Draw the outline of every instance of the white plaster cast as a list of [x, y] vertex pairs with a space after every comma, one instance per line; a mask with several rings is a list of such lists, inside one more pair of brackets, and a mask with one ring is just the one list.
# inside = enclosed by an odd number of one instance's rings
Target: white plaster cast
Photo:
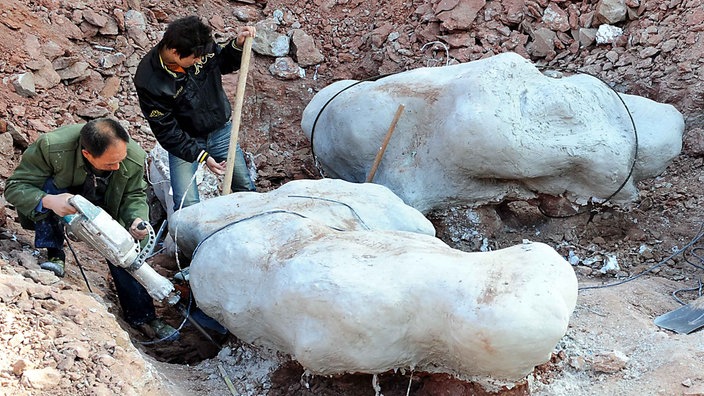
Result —
[[680, 151], [684, 122], [682, 115], [673, 107], [633, 95], [617, 94], [599, 79], [581, 74], [556, 79], [544, 75], [527, 60], [514, 53], [505, 53], [482, 60], [452, 66], [416, 69], [385, 77], [374, 82], [363, 82], [341, 93], [328, 103], [333, 96], [357, 81], [347, 80], [334, 83], [318, 92], [304, 110], [301, 127], [312, 141], [314, 152], [329, 176], [352, 181], [364, 181], [400, 103], [405, 106], [373, 181], [387, 186], [410, 205], [424, 212], [450, 204], [477, 205], [509, 199], [530, 199], [540, 193], [566, 197], [574, 202], [583, 203], [592, 197], [602, 201], [614, 193], [628, 177], [635, 153], [635, 136], [631, 116], [638, 132], [638, 155], [633, 175], [612, 201], [626, 204], [637, 197], [636, 181], [658, 175]]
[[577, 281], [571, 266], [549, 246], [539, 243], [527, 243], [492, 252], [467, 253], [452, 249], [436, 238], [422, 234], [394, 231], [337, 231], [319, 222], [287, 213], [274, 213], [235, 224], [215, 233], [200, 244], [191, 262], [190, 281], [194, 296], [200, 308], [225, 326], [239, 339], [290, 354], [312, 373], [325, 375], [352, 372], [379, 373], [396, 368], [412, 368], [422, 371], [447, 373], [466, 379], [518, 380], [531, 371], [535, 365], [546, 362], [559, 339], [565, 334], [577, 297]]
[[265, 214], [272, 211], [286, 211], [315, 220], [339, 230], [396, 230], [420, 233], [435, 236], [435, 230], [431, 222], [415, 209], [407, 205], [386, 187], [372, 183], [359, 184], [337, 179], [322, 179], [318, 180], [298, 180], [287, 183], [275, 190], [266, 193], [242, 192], [209, 199], [175, 212], [172, 216], [169, 225], [169, 234], [177, 239], [179, 251], [189, 257], [196, 245], [208, 235], [229, 224]]

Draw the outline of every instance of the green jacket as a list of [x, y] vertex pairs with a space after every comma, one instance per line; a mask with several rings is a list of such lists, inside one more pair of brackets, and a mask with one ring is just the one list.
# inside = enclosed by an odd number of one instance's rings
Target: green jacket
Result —
[[[24, 151], [19, 166], [7, 180], [4, 194], [7, 201], [14, 205], [18, 212], [35, 222], [48, 214], [36, 212], [37, 205], [47, 193], [41, 189], [48, 178], [53, 178], [57, 188], [61, 189], [83, 185], [87, 175], [87, 164], [82, 154], [79, 141], [80, 131], [84, 124], [77, 124], [62, 127], [50, 133], [43, 134]], [[105, 210], [124, 227], [129, 227], [137, 217], [149, 221], [149, 208], [146, 195], [147, 186], [144, 177], [145, 152], [137, 143], [130, 139], [127, 148], [127, 156], [110, 178], [105, 197]]]

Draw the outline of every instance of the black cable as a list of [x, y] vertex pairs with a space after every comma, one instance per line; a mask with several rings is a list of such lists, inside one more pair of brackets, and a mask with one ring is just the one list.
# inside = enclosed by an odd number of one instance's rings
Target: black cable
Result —
[[[704, 258], [703, 258], [699, 256], [695, 253], [696, 251], [702, 249], [702, 247], [693, 248], [690, 254], [698, 259], [699, 259], [700, 263], [704, 263]], [[700, 270], [704, 270], [704, 266], [698, 265], [690, 261], [687, 257], [683, 255], [684, 259], [685, 257], [685, 262]]]
[[151, 345], [163, 342], [168, 340], [175, 335], [179, 333], [179, 332], [184, 326], [190, 314], [191, 306], [193, 299], [191, 293], [189, 293], [189, 300], [185, 316], [183, 313], [184, 318], [180, 325], [169, 335], [164, 337], [157, 340], [147, 341], [143, 341], [136, 340], [134, 341], [142, 345]]
[[[231, 222], [213, 231], [201, 240], [196, 246], [191, 255], [191, 257], [195, 257], [197, 251], [204, 242], [219, 232], [243, 221], [249, 220], [266, 215], [283, 213], [290, 214], [303, 218], [308, 219], [308, 217], [302, 214], [296, 212], [283, 209], [275, 209], [273, 210], [265, 211], [243, 218]], [[288, 197], [297, 197], [314, 199], [318, 199], [341, 204], [348, 207], [359, 220], [365, 228], [370, 229], [352, 207], [342, 202], [324, 198], [308, 196], [290, 195]], [[327, 227], [337, 231], [347, 231], [347, 230], [327, 225]]]
[[323, 178], [325, 178], [322, 169], [318, 166], [319, 162], [315, 153], [314, 146], [314, 139], [315, 129], [318, 121], [324, 109], [339, 95], [345, 91], [361, 83], [371, 81], [375, 81], [388, 76], [392, 75], [397, 73], [389, 73], [371, 77], [366, 79], [360, 80], [344, 88], [335, 94], [329, 99], [326, 102], [320, 109], [315, 119], [311, 129], [311, 135], [310, 139], [311, 143], [311, 154], [317, 167]]
[[83, 278], [90, 293], [94, 293], [93, 292], [86, 275], [83, 267], [78, 259], [78, 258], [70, 242], [70, 238], [68, 238], [68, 236], [66, 228], [64, 226], [64, 237], [77, 265], [79, 268]]
[[[576, 216], [587, 213], [590, 213], [589, 223], [600, 209], [623, 189], [632, 176], [637, 161], [639, 141], [637, 127], [630, 111], [624, 100], [616, 90], [599, 76], [583, 71], [564, 68], [533, 65], [539, 70], [554, 70], [564, 72], [579, 74], [586, 74], [599, 80], [615, 93], [617, 97], [624, 107], [633, 127], [635, 141], [635, 145], [632, 162], [627, 176], [619, 187], [602, 202], [597, 204], [590, 204], [590, 209], [586, 211], [581, 211], [568, 215], [558, 216], [547, 214], [540, 203], [537, 208], [541, 214], [550, 218], [567, 218]], [[317, 157], [315, 153], [314, 144], [315, 129], [324, 109], [338, 96], [345, 91], [363, 82], [376, 81], [380, 79], [397, 73], [388, 73], [357, 81], [339, 91], [326, 101], [317, 114], [311, 129], [311, 154], [318, 169], [322, 177], [325, 178]]]
[[350, 205], [340, 201], [319, 197], [308, 196], [300, 195], [288, 195], [288, 197], [299, 198], [304, 198], [321, 200], [329, 202], [336, 203], [346, 206], [358, 220], [366, 230], [372, 230], [363, 220], [354, 209]]
[[671, 294], [676, 301], [682, 305], [686, 305], [686, 303], [681, 300], [677, 295], [678, 293], [688, 291], [698, 291], [698, 296], [701, 297], [702, 293], [702, 288], [703, 284], [700, 278], [698, 281], [698, 286], [691, 288], [685, 288], [676, 290], [671, 293]]
[[[277, 209], [258, 213], [254, 215], [239, 219], [229, 223], [215, 230], [202, 239], [196, 246], [191, 255], [191, 257], [195, 257], [197, 251], [203, 243], [213, 236], [219, 232], [223, 230], [239, 223], [240, 222], [253, 219], [265, 215], [283, 213], [290, 214], [298, 216], [302, 218], [307, 218], [306, 216], [296, 212], [281, 209]], [[345, 231], [335, 227], [327, 226], [338, 231]]]
[[650, 272], [666, 263], [668, 261], [678, 255], [682, 253], [687, 249], [699, 241], [704, 235], [704, 222], [700, 226], [699, 230], [694, 238], [682, 248], [678, 250], [669, 256], [652, 266], [646, 269], [635, 275], [629, 277], [621, 281], [616, 282], [608, 284], [600, 285], [578, 287], [578, 290], [584, 290], [605, 288], [620, 285], [629, 282], [638, 278], [649, 272]]
[[598, 213], [600, 209], [623, 189], [626, 185], [628, 181], [632, 176], [638, 157], [639, 137], [637, 128], [635, 122], [629, 109], [619, 92], [614, 89], [611, 85], [598, 76], [591, 73], [578, 70], [558, 67], [536, 66], [537, 70], [554, 70], [564, 72], [579, 74], [585, 74], [597, 79], [613, 91], [626, 110], [633, 127], [635, 145], [632, 162], [627, 176], [619, 187], [601, 203], [595, 203], [589, 202], [590, 209], [568, 215], [560, 216], [551, 215], [544, 211], [540, 203], [537, 209], [545, 216], [551, 218], [567, 218], [576, 216], [587, 213], [591, 213], [588, 222], [591, 222], [594, 216]]

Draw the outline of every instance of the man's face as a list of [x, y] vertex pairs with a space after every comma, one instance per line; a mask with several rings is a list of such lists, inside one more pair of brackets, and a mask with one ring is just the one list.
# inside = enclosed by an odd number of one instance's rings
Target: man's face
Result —
[[192, 55], [185, 57], [180, 57], [177, 53], [174, 60], [177, 64], [184, 69], [186, 69], [201, 61], [201, 57], [199, 57]]
[[121, 140], [117, 140], [112, 143], [102, 155], [98, 157], [92, 155], [87, 150], [83, 149], [82, 152], [87, 161], [97, 170], [104, 171], [114, 171], [119, 169], [120, 163], [127, 157], [127, 143]]

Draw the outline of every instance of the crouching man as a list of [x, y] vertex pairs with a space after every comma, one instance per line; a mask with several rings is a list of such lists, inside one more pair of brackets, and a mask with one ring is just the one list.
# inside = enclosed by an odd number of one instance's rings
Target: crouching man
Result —
[[[23, 228], [35, 231], [35, 248], [46, 248], [48, 261], [41, 264], [41, 268], [52, 271], [61, 278], [65, 274], [64, 229], [63, 216], [76, 213], [76, 209], [68, 203], [73, 194], [80, 194], [95, 205], [101, 207], [122, 225], [126, 227], [135, 239], [144, 240], [148, 232], [137, 227], [149, 214], [144, 177], [145, 151], [129, 137], [128, 132], [116, 121], [107, 117], [82, 124], [70, 125], [42, 135], [26, 149], [18, 166], [7, 180], [4, 194], [7, 201], [15, 206]], [[108, 262], [125, 320], [132, 326], [144, 330], [147, 325], [156, 337], [174, 339], [179, 336], [175, 329], [156, 317], [154, 305], [150, 294], [127, 271]]]

